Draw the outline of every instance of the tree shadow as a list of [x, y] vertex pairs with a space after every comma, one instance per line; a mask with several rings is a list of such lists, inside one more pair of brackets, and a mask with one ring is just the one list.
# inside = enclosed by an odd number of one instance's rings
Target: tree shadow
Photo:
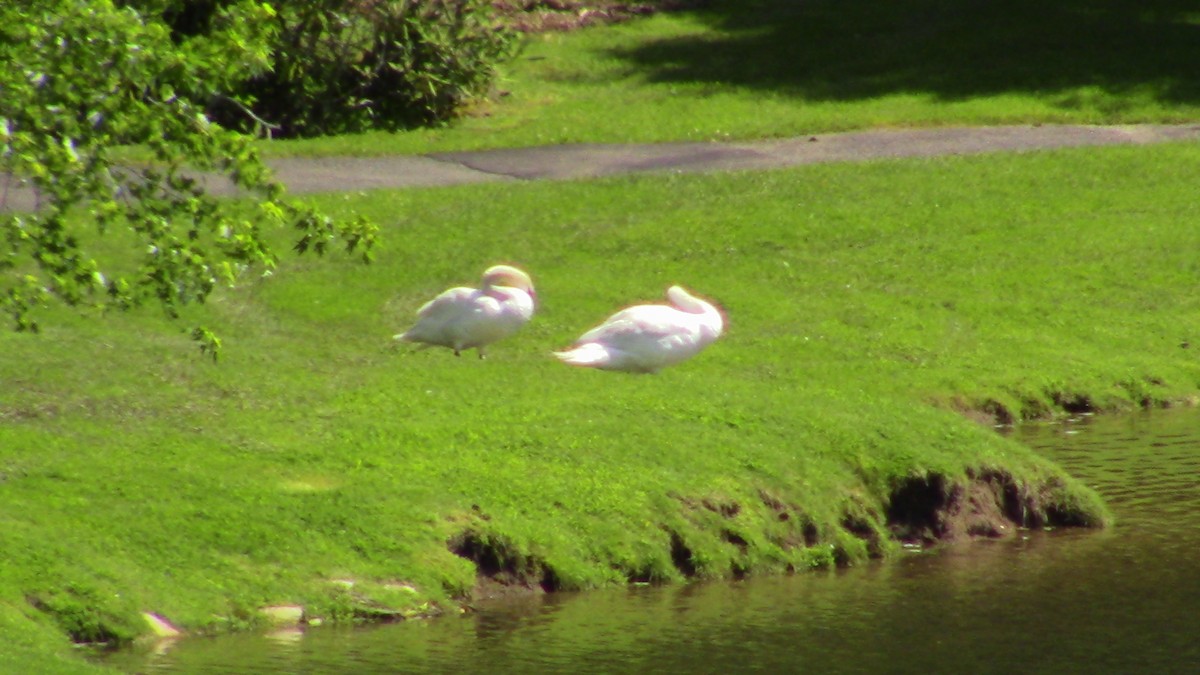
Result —
[[1064, 97], [1058, 103], [1067, 107], [1088, 105], [1087, 90], [1104, 96], [1137, 92], [1165, 102], [1186, 103], [1200, 100], [1200, 5], [1182, 0], [942, 0], [710, 0], [692, 12], [722, 32], [721, 37], [686, 37], [666, 39], [630, 49], [613, 49], [612, 53], [640, 67], [651, 81], [709, 83], [761, 89], [812, 100], [855, 100], [896, 93], [925, 93], [949, 100], [1012, 92]]

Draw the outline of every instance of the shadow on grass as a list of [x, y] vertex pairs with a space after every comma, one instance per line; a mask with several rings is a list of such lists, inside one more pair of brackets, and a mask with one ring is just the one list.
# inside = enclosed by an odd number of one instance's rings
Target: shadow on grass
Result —
[[715, 83], [763, 89], [814, 100], [855, 100], [902, 92], [927, 93], [950, 100], [1009, 92], [1062, 96], [1064, 107], [1095, 105], [1096, 101], [1072, 100], [1086, 95], [1077, 90], [1097, 90], [1101, 96], [1137, 92], [1165, 102], [1187, 103], [1200, 100], [1200, 6], [1184, 0], [914, 0], [711, 0], [700, 3], [695, 14], [721, 32], [717, 37], [702, 36], [669, 39], [614, 53], [643, 69], [652, 81]]

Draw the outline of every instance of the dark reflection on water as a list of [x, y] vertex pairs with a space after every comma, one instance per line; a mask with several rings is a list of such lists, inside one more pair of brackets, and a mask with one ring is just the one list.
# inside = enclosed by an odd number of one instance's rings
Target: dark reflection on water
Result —
[[974, 543], [935, 553], [912, 553], [898, 561], [848, 570], [737, 582], [554, 595], [511, 600], [466, 617], [355, 629], [330, 628], [179, 642], [161, 654], [127, 653], [107, 662], [121, 669], [152, 673], [501, 673], [592, 672], [619, 673], [834, 672], [838, 673], [979, 672], [1200, 673], [1200, 411], [1180, 410], [1117, 418], [1079, 418], [1071, 423], [1018, 430], [1017, 436], [1065, 466], [1106, 497], [1119, 522], [1104, 532], [1025, 533], [1011, 541]]

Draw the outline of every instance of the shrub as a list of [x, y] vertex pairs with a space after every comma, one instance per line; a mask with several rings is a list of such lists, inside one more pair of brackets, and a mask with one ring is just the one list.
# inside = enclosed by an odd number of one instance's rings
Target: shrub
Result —
[[499, 24], [488, 0], [305, 0], [279, 4], [270, 71], [249, 77], [240, 91], [259, 120], [250, 120], [239, 106], [227, 100], [217, 102], [213, 115], [223, 123], [249, 130], [256, 124], [270, 123], [272, 132], [282, 136], [305, 136], [354, 132], [370, 129], [398, 129], [438, 123], [452, 118], [464, 103], [487, 92], [494, 78], [496, 65], [515, 47], [515, 33]]

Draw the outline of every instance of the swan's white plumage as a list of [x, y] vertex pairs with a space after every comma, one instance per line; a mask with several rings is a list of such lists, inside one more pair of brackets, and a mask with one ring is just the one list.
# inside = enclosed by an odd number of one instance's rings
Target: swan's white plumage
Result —
[[583, 334], [570, 349], [554, 354], [562, 361], [571, 365], [629, 372], [651, 373], [692, 357], [720, 336], [724, 328], [724, 317], [714, 305], [692, 295], [682, 287], [672, 286], [666, 293], [672, 305], [638, 305], [619, 311], [600, 325]]
[[458, 355], [462, 350], [475, 348], [483, 359], [485, 347], [514, 333], [530, 320], [534, 312], [535, 293], [531, 279], [525, 272], [507, 265], [496, 265], [484, 272], [480, 288], [457, 287], [445, 291], [418, 309], [418, 321], [405, 332], [394, 336], [397, 340], [420, 343], [424, 346], [442, 346], [450, 348]]

